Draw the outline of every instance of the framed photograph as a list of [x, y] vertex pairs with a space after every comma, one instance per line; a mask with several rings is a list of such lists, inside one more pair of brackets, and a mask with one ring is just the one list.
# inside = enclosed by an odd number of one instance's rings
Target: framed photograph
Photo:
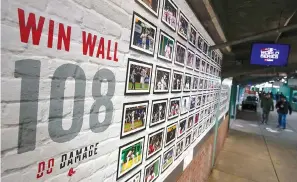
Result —
[[165, 147], [169, 145], [173, 142], [174, 142], [176, 138], [177, 128], [177, 123], [172, 123], [174, 124], [169, 125], [166, 127], [166, 131], [165, 136], [166, 134], [165, 141]]
[[189, 25], [189, 21], [184, 14], [180, 11], [179, 15], [178, 30], [178, 34], [183, 38], [186, 40], [188, 39], [188, 33]]
[[197, 100], [196, 105], [197, 108], [201, 106], [202, 95], [201, 97], [201, 95], [197, 95], [197, 99], [195, 100]]
[[192, 95], [190, 98], [190, 105], [189, 110], [191, 111], [195, 109], [196, 107], [196, 100], [197, 96], [196, 95]]
[[207, 61], [206, 66], [206, 71], [205, 71], [208, 75], [210, 72], [210, 65]]
[[162, 18], [162, 22], [166, 24], [168, 26], [174, 31], [176, 31], [177, 21], [178, 8], [175, 3], [171, 0], [164, 0], [163, 13]]
[[123, 108], [122, 120], [121, 131], [121, 138], [137, 133], [146, 129], [147, 113], [148, 113], [149, 101], [140, 101], [142, 102], [124, 103]]
[[183, 153], [184, 149], [184, 138], [181, 139], [181, 140], [176, 143], [175, 152], [175, 160]]
[[195, 59], [195, 68], [194, 66], [195, 70], [196, 71], [200, 71], [201, 58], [200, 57], [198, 54], [196, 54]]
[[156, 26], [135, 12], [133, 13], [132, 24], [131, 33], [130, 48], [137, 51], [143, 52], [149, 55], [153, 56], [154, 54], [156, 40], [157, 28]]
[[179, 116], [180, 112], [180, 97], [176, 97], [178, 98], [171, 98], [170, 101], [168, 111], [168, 119], [171, 119]]
[[131, 94], [148, 94], [150, 93], [151, 81], [152, 76], [153, 64], [146, 63], [144, 62], [129, 58], [128, 61], [127, 70], [126, 83], [125, 88], [126, 86], [125, 93], [126, 95]]
[[206, 95], [203, 95], [202, 98], [202, 102], [201, 100], [202, 104], [201, 102], [202, 105], [206, 104]]
[[203, 46], [204, 42], [202, 36], [200, 35], [198, 35], [197, 46], [197, 48], [201, 51], [203, 51]]
[[193, 82], [192, 87], [192, 91], [195, 92], [198, 90], [198, 86], [199, 78], [197, 76], [193, 76]]
[[188, 113], [188, 112], [190, 109], [190, 96], [184, 96], [182, 97], [181, 110], [181, 115]]
[[172, 81], [171, 88], [171, 92], [181, 92], [182, 90], [183, 74], [184, 73], [174, 70], [173, 69], [172, 76]]
[[208, 85], [208, 80], [206, 79], [204, 79], [203, 88], [204, 89], [206, 90]]
[[155, 80], [154, 89], [154, 93], [167, 93], [169, 92], [170, 80], [171, 70], [163, 67], [158, 66], [156, 67]]
[[198, 111], [195, 115], [194, 124], [195, 125], [199, 123], [199, 113]]
[[185, 118], [180, 120], [179, 119], [178, 126], [178, 135], [177, 136], [178, 138], [183, 135], [186, 131], [187, 119]]
[[174, 146], [172, 146], [172, 147], [168, 149], [168, 150], [164, 152], [162, 162], [161, 169], [162, 173], [171, 165], [173, 164], [174, 158]]
[[213, 49], [211, 52], [211, 58], [214, 62], [215, 55], [215, 51]]
[[143, 6], [154, 15], [157, 17], [158, 17], [159, 13], [159, 7], [160, 5], [159, 0], [134, 0]]
[[198, 134], [198, 138], [203, 132], [203, 125], [201, 125], [203, 124], [199, 125]]
[[185, 144], [185, 150], [190, 146], [192, 137], [192, 132], [189, 132], [186, 136], [185, 141], [186, 139]]
[[188, 92], [191, 91], [192, 79], [192, 75], [186, 73], [184, 77], [184, 83], [183, 90], [184, 92]]
[[198, 127], [195, 127], [193, 130], [192, 139], [192, 143], [197, 139], [198, 135]]
[[204, 39], [203, 43], [204, 41], [203, 46], [203, 52], [206, 56], [207, 55], [208, 49], [208, 44]]
[[187, 130], [189, 130], [193, 127], [194, 123], [194, 115], [192, 115], [188, 117], [187, 124]]
[[160, 151], [161, 151], [163, 146], [163, 142], [164, 138], [163, 139], [164, 133], [164, 128], [161, 128], [161, 129], [152, 133], [148, 135], [148, 140], [146, 156], [146, 160], [150, 158], [156, 154]]
[[161, 156], [160, 156], [154, 160], [149, 164], [145, 167], [144, 172], [144, 180], [142, 181], [147, 182], [153, 182], [158, 178], [160, 174], [160, 170]]
[[151, 120], [149, 124], [149, 127], [152, 127], [165, 122], [166, 120], [166, 113], [168, 101], [167, 99], [162, 99], [164, 100], [153, 100], [152, 103], [151, 116]]
[[200, 90], [204, 89], [203, 88], [204, 79], [202, 78], [200, 78], [199, 81], [198, 89]]
[[176, 44], [175, 59], [175, 64], [182, 66], [186, 65], [185, 64], [186, 52], [186, 47], [180, 43], [181, 42], [175, 41], [177, 42]]
[[145, 137], [142, 137], [136, 140], [119, 147], [119, 152], [118, 161], [117, 176], [117, 180], [119, 179], [140, 165], [141, 165], [143, 158], [144, 138]]
[[175, 48], [175, 40], [174, 38], [170, 36], [166, 33], [164, 31], [160, 30], [159, 47], [157, 57], [158, 55], [158, 58], [171, 62], [172, 62]]
[[187, 55], [186, 66], [187, 68], [192, 69], [193, 69], [194, 60], [195, 56], [194, 52], [192, 50], [188, 49]]
[[204, 59], [202, 60], [201, 61], [201, 72], [206, 72], [206, 63]]
[[141, 178], [141, 170], [139, 170], [139, 171], [127, 180], [124, 182], [140, 182]]
[[189, 43], [193, 46], [195, 47], [196, 46], [197, 36], [197, 29], [191, 24], [190, 28]]

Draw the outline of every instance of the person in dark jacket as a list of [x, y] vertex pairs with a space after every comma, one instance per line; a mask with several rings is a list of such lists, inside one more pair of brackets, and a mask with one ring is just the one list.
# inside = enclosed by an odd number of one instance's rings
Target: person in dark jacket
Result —
[[288, 112], [291, 116], [292, 112], [292, 109], [290, 104], [287, 100], [286, 97], [281, 97], [281, 99], [278, 103], [277, 101], [276, 107], [278, 114], [278, 123], [280, 124], [277, 126], [281, 128], [279, 129], [286, 129], [286, 119]]
[[261, 107], [263, 112], [262, 113], [262, 123], [263, 123], [267, 124], [270, 111], [273, 111], [274, 109], [274, 105], [273, 101], [270, 96], [272, 96], [269, 93], [265, 95], [265, 98], [264, 96], [261, 102]]

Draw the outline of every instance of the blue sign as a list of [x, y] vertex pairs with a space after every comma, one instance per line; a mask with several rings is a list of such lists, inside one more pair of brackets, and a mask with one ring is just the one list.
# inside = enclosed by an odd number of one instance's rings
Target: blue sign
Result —
[[252, 47], [251, 58], [251, 64], [259, 65], [272, 66], [286, 66], [287, 64], [290, 48], [290, 46], [286, 44], [270, 44], [254, 43]]

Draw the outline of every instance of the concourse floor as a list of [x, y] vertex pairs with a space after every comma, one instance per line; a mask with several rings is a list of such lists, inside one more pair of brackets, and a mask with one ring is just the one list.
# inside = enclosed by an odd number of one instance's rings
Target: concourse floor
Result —
[[287, 118], [287, 129], [282, 131], [278, 131], [277, 127], [277, 113], [275, 112], [270, 113], [270, 119], [268, 125], [264, 125], [260, 124], [260, 112], [247, 111], [243, 111], [237, 114], [237, 119], [230, 122], [230, 130], [225, 142], [224, 146], [217, 159], [215, 166], [209, 179], [209, 182], [297, 182], [297, 112], [294, 113]]

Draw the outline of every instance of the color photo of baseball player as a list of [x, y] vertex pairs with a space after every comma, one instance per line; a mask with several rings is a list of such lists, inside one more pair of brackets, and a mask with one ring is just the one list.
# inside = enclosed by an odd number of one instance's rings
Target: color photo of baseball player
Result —
[[172, 70], [157, 66], [156, 69], [155, 80], [154, 89], [154, 93], [167, 93], [169, 92], [169, 88], [170, 80], [171, 71]]
[[164, 0], [163, 13], [162, 18], [162, 22], [163, 22], [167, 25], [173, 30], [175, 31], [176, 29], [177, 23], [177, 19], [178, 9], [174, 2], [171, 0]]
[[177, 98], [171, 98], [170, 101], [168, 111], [168, 119], [171, 119], [176, 117], [179, 116], [180, 112], [180, 99], [179, 97]]

